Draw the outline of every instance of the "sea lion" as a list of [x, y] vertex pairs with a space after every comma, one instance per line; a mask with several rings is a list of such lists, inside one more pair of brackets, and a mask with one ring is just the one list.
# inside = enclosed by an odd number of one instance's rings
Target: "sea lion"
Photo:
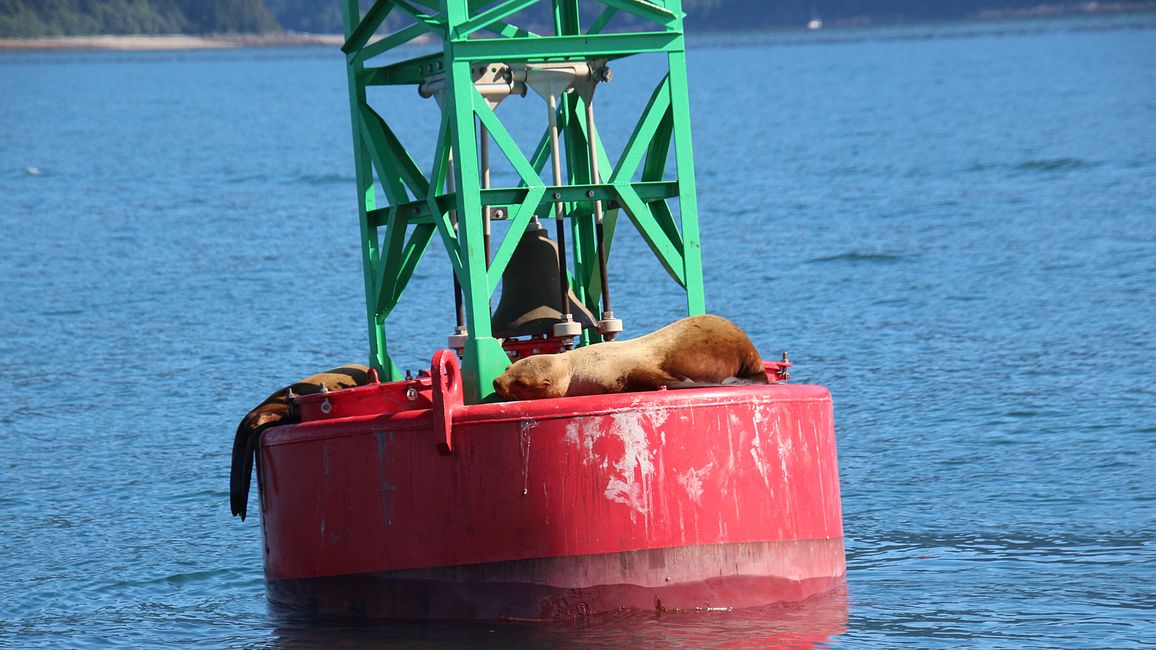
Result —
[[743, 331], [726, 319], [711, 315], [699, 315], [683, 319], [647, 335], [625, 341], [600, 343], [557, 354], [534, 355], [515, 362], [493, 382], [495, 390], [504, 399], [530, 399], [649, 390], [665, 387], [711, 384], [767, 384], [768, 379], [758, 351]]
[[246, 516], [247, 504], [254, 458], [259, 445], [261, 433], [272, 426], [295, 423], [300, 420], [291, 407], [291, 397], [318, 393], [324, 390], [335, 390], [357, 386], [366, 385], [370, 379], [369, 369], [366, 365], [348, 364], [312, 376], [280, 389], [273, 393], [244, 417], [237, 429], [232, 451], [232, 461], [230, 479], [230, 497], [232, 514], [244, 520]]

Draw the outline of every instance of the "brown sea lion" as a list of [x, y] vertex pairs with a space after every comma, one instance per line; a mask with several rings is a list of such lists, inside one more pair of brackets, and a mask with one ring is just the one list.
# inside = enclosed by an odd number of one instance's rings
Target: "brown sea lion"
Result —
[[530, 399], [649, 390], [698, 384], [766, 384], [768, 380], [758, 351], [743, 331], [726, 319], [711, 315], [700, 315], [682, 319], [654, 332], [634, 339], [596, 344], [557, 354], [535, 355], [515, 362], [493, 382], [495, 390], [503, 399]]
[[291, 397], [318, 393], [324, 390], [335, 390], [364, 385], [370, 381], [369, 369], [366, 365], [348, 364], [312, 376], [280, 389], [272, 394], [243, 418], [237, 429], [232, 451], [232, 462], [230, 480], [230, 497], [232, 514], [245, 520], [253, 464], [262, 431], [274, 426], [299, 422], [298, 418], [291, 408]]

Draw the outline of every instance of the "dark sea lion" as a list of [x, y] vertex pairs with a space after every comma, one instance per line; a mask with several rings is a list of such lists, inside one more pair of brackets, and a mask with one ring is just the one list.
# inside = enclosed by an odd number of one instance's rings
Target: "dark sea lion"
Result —
[[368, 384], [370, 379], [369, 369], [366, 365], [348, 364], [312, 376], [280, 389], [272, 394], [243, 418], [237, 429], [232, 451], [232, 462], [230, 480], [230, 496], [232, 515], [245, 519], [253, 465], [262, 432], [270, 427], [300, 421], [291, 409], [291, 397], [318, 393], [324, 390], [335, 390]]
[[654, 332], [634, 339], [596, 344], [557, 354], [535, 355], [515, 362], [493, 382], [495, 390], [503, 399], [530, 399], [649, 390], [668, 387], [709, 384], [766, 384], [768, 379], [758, 351], [743, 331], [726, 319], [711, 315], [700, 315], [682, 319]]

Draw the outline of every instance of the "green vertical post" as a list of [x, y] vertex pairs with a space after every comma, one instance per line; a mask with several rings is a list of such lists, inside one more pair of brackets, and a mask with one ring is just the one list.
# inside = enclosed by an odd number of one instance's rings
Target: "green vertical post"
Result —
[[[474, 103], [477, 94], [473, 82], [471, 62], [457, 59], [454, 55], [454, 41], [447, 41], [444, 50], [444, 67], [447, 72], [447, 93], [444, 110], [449, 113], [456, 193], [455, 202], [459, 219], [459, 233], [458, 250], [462, 265], [459, 277], [463, 290], [468, 329], [462, 368], [467, 401], [474, 402], [480, 401], [493, 392], [492, 381], [508, 366], [508, 360], [499, 343], [492, 335], [489, 300], [492, 290], [488, 283], [482, 218], [481, 185]], [[469, 20], [469, 0], [444, 0], [443, 11], [449, 26], [448, 33], [453, 34], [456, 26]]]
[[[358, 194], [359, 220], [362, 243], [363, 270], [369, 340], [370, 344], [369, 357], [370, 364], [388, 381], [401, 379], [400, 373], [389, 357], [384, 328], [384, 318], [377, 309], [377, 298], [374, 288], [379, 281], [377, 272], [380, 264], [380, 256], [376, 229], [370, 226], [368, 213], [376, 208], [376, 198], [372, 172], [358, 117], [361, 106], [366, 104], [365, 86], [359, 80], [364, 71], [364, 64], [350, 53], [347, 57], [347, 70], [353, 141], [356, 184]], [[344, 31], [347, 39], [352, 38], [360, 18], [358, 0], [344, 0]]]
[[[668, 59], [671, 101], [675, 139], [676, 172], [679, 184], [679, 204], [682, 229], [684, 268], [688, 313], [692, 315], [702, 314], [706, 311], [701, 259], [701, 248], [698, 217], [698, 204], [692, 150], [689, 93], [684, 47], [668, 53]], [[678, 30], [682, 31], [682, 0], [666, 0], [666, 6], [678, 16]]]

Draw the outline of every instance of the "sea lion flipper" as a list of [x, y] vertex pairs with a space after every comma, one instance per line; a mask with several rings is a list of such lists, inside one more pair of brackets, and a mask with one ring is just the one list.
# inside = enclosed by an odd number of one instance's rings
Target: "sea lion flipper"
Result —
[[296, 423], [298, 419], [293, 401], [296, 396], [313, 394], [330, 387], [335, 390], [368, 384], [371, 378], [369, 366], [359, 364], [347, 364], [313, 376], [276, 391], [246, 415], [238, 426], [232, 449], [230, 480], [230, 502], [232, 514], [246, 520], [247, 504], [255, 460], [260, 472], [260, 463], [256, 456], [259, 450], [261, 437], [264, 430], [278, 425]]
[[631, 370], [626, 378], [623, 390], [629, 392], [655, 390], [662, 386], [670, 386], [689, 381], [686, 377], [679, 378], [658, 367], [641, 365]]
[[233, 445], [230, 478], [230, 501], [232, 515], [240, 517], [244, 522], [247, 512], [247, 504], [255, 455], [259, 446], [260, 436], [264, 430], [282, 422], [288, 414], [288, 405], [274, 402], [275, 395], [245, 416], [238, 426]]
[[249, 439], [251, 431], [247, 425], [250, 418], [246, 417], [238, 426], [233, 445], [230, 478], [230, 498], [231, 512], [233, 516], [239, 516], [243, 522], [246, 514], [249, 485], [249, 477], [252, 470], [252, 457], [249, 451]]

